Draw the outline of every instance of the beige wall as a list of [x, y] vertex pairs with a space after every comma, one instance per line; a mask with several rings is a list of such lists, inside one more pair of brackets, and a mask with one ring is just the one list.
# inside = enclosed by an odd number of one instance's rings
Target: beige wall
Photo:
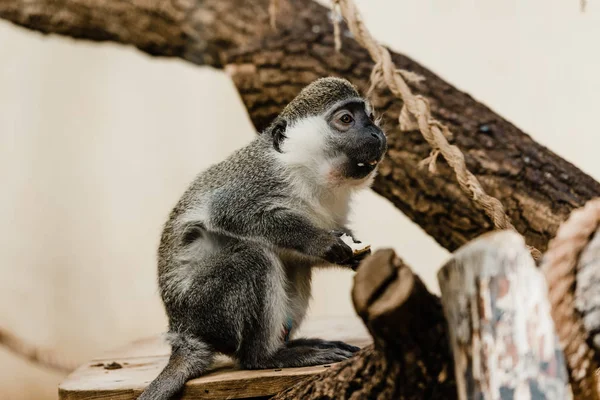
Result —
[[[154, 256], [161, 225], [174, 202], [195, 173], [252, 139], [254, 132], [231, 82], [221, 73], [172, 60], [150, 58], [133, 49], [107, 44], [95, 44], [39, 35], [0, 22], [0, 324], [36, 343], [56, 347], [73, 356], [85, 359], [105, 349], [164, 330], [165, 317], [156, 293]], [[374, 34], [388, 45], [411, 56], [487, 104], [558, 153], [600, 180], [596, 119], [600, 89], [600, 5], [591, 0], [586, 15], [579, 12], [579, 0], [478, 0], [419, 0], [389, 1], [358, 1]], [[448, 254], [385, 201], [369, 191], [359, 198], [353, 212], [354, 226], [362, 238], [378, 247], [393, 246], [436, 291], [435, 272]], [[61, 375], [28, 365], [0, 348], [0, 399], [52, 399]], [[311, 313], [322, 315], [353, 313], [349, 298], [352, 273], [338, 271], [318, 274]]]

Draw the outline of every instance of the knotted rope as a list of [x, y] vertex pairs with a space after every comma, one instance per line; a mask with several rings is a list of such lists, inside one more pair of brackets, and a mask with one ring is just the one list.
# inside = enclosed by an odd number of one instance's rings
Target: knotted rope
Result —
[[[450, 144], [446, 138], [451, 136], [449, 129], [439, 121], [433, 118], [431, 114], [429, 101], [423, 96], [413, 94], [406, 81], [419, 82], [424, 78], [412, 72], [396, 68], [391, 58], [389, 51], [377, 42], [366, 27], [356, 6], [352, 0], [333, 0], [334, 13], [337, 9], [346, 21], [349, 29], [358, 43], [366, 49], [375, 63], [371, 76], [371, 85], [370, 92], [378, 87], [387, 86], [392, 93], [404, 102], [399, 119], [400, 127], [403, 131], [419, 129], [425, 139], [432, 148], [431, 155], [421, 163], [429, 164], [429, 170], [435, 173], [435, 165], [438, 155], [441, 154], [453, 170], [460, 187], [473, 201], [476, 206], [483, 211], [493, 222], [495, 229], [508, 229], [516, 231], [499, 200], [487, 194], [475, 176], [467, 169], [463, 154], [457, 146]], [[341, 47], [340, 30], [334, 17], [334, 32], [336, 36], [336, 48]], [[533, 257], [537, 260], [542, 256], [538, 249], [529, 247]]]
[[48, 368], [64, 372], [71, 372], [77, 368], [78, 364], [72, 360], [67, 359], [60, 354], [50, 349], [44, 349], [31, 344], [4, 329], [0, 328], [0, 344], [19, 356], [37, 364], [41, 365]]
[[596, 372], [597, 366], [594, 361], [594, 351], [588, 345], [586, 341], [588, 334], [575, 307], [574, 286], [576, 282], [577, 267], [580, 255], [589, 242], [591, 237], [600, 227], [600, 199], [595, 199], [587, 203], [583, 208], [573, 211], [567, 221], [561, 225], [555, 238], [549, 243], [549, 247], [543, 258], [541, 268], [547, 279], [552, 317], [572, 375], [579, 389], [586, 399], [599, 399]]

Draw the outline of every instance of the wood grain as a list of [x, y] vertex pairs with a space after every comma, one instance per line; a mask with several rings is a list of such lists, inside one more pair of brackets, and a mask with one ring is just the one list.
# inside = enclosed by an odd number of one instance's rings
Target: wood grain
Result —
[[537, 268], [521, 237], [514, 232], [504, 231], [486, 235], [475, 240], [457, 251], [452, 259], [439, 271], [438, 276], [455, 365], [458, 393], [461, 400], [473, 399], [492, 400], [509, 398], [547, 400], [572, 398], [566, 364], [550, 312], [545, 278]]
[[[170, 351], [169, 346], [158, 336], [137, 341], [127, 346], [110, 351], [80, 367], [59, 385], [59, 399], [71, 400], [100, 399], [134, 400], [158, 374], [166, 364]], [[188, 382], [183, 395], [182, 399], [229, 399], [268, 396], [279, 392], [311, 376], [329, 369], [332, 365], [270, 370], [239, 370], [228, 357], [220, 356], [206, 375]], [[342, 340], [361, 347], [369, 345], [372, 340], [359, 317], [337, 318], [310, 319], [299, 329], [298, 336], [318, 337], [334, 340]], [[112, 363], [117, 363], [122, 368], [112, 369], [105, 369]]]

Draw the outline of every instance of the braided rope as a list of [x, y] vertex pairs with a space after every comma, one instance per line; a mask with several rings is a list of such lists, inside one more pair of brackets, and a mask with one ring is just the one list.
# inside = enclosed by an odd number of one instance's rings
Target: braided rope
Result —
[[[432, 149], [430, 156], [423, 161], [429, 164], [429, 170], [435, 173], [435, 163], [439, 154], [443, 156], [454, 172], [460, 187], [473, 201], [493, 222], [495, 229], [501, 230], [506, 229], [516, 231], [504, 209], [502, 203], [494, 197], [487, 194], [475, 176], [467, 169], [463, 154], [457, 146], [450, 144], [446, 138], [451, 136], [449, 129], [431, 116], [429, 101], [425, 97], [413, 94], [406, 81], [416, 82], [424, 79], [413, 72], [397, 69], [392, 60], [389, 51], [377, 42], [366, 27], [356, 6], [352, 0], [332, 0], [335, 9], [339, 9], [347, 23], [350, 31], [359, 44], [367, 50], [375, 63], [371, 76], [371, 90], [386, 85], [394, 95], [401, 99], [404, 104], [399, 119], [401, 130], [412, 130], [418, 128]], [[533, 257], [537, 260], [542, 256], [538, 249], [529, 247]], [[334, 31], [339, 35], [339, 28]]]
[[71, 372], [77, 368], [78, 364], [72, 360], [68, 359], [62, 355], [50, 349], [44, 349], [26, 342], [14, 334], [4, 329], [0, 328], [0, 345], [2, 345], [17, 355], [30, 361], [48, 368], [64, 372]]
[[[400, 114], [399, 121], [402, 130], [408, 130], [419, 129], [423, 136], [432, 148], [431, 155], [420, 163], [429, 165], [429, 171], [435, 173], [436, 169], [435, 164], [440, 153], [454, 171], [460, 187], [473, 201], [476, 206], [483, 211], [493, 222], [495, 229], [500, 230], [507, 229], [516, 231], [504, 209], [502, 203], [494, 197], [487, 194], [475, 176], [467, 169], [463, 154], [457, 146], [449, 144], [446, 138], [451, 136], [449, 129], [431, 116], [429, 101], [423, 96], [413, 94], [405, 80], [416, 83], [425, 79], [413, 72], [395, 68], [389, 52], [374, 39], [366, 27], [357, 8], [352, 0], [332, 0], [332, 5], [335, 46], [337, 51], [341, 51], [341, 36], [339, 12], [346, 21], [351, 32], [359, 44], [367, 50], [375, 63], [371, 76], [371, 87], [369, 92], [385, 84], [404, 104]], [[271, 0], [269, 7], [271, 25], [274, 27], [278, 0]], [[541, 252], [534, 247], [528, 246], [535, 261], [541, 259]]]
[[587, 203], [583, 208], [573, 211], [567, 221], [561, 225], [555, 238], [550, 242], [549, 247], [543, 258], [541, 268], [547, 280], [552, 315], [561, 345], [564, 351], [571, 374], [572, 379], [580, 392], [586, 399], [599, 399], [598, 384], [596, 373], [598, 366], [594, 361], [594, 351], [586, 344], [587, 334], [580, 317], [575, 308], [575, 301], [573, 287], [576, 281], [577, 266], [580, 255], [588, 243], [591, 237], [600, 226], [600, 199], [595, 199]]

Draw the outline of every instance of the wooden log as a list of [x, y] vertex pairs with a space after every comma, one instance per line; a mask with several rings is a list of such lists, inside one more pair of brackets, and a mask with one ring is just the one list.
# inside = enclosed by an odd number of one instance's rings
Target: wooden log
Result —
[[[161, 337], [149, 337], [103, 354], [82, 365], [60, 384], [58, 396], [59, 400], [81, 400], [104, 399], [135, 400], [164, 367], [169, 359], [170, 347]], [[219, 356], [206, 374], [198, 378], [188, 381], [179, 400], [223, 400], [257, 398], [267, 398], [311, 376], [330, 369], [331, 365], [324, 365], [299, 368], [256, 370], [240, 370], [229, 357]], [[333, 340], [341, 340], [362, 347], [370, 345], [372, 341], [361, 320], [356, 317], [323, 317], [308, 319], [300, 329], [299, 334], [308, 337], [321, 337]]]
[[459, 399], [567, 399], [572, 397], [564, 357], [554, 327], [547, 298], [547, 286], [543, 275], [536, 267], [521, 237], [513, 232], [504, 231], [486, 235], [459, 249], [451, 260], [438, 273], [444, 311], [446, 316], [454, 359]]
[[[344, 76], [365, 90], [373, 64], [366, 51], [359, 46], [342, 26], [343, 52], [335, 53], [329, 9], [311, 0], [280, 0], [280, 11], [277, 16], [279, 30], [275, 32], [269, 27], [268, 0], [198, 0], [176, 1], [142, 0], [129, 1], [105, 0], [1, 0], [0, 18], [37, 31], [99, 41], [108, 40], [134, 46], [152, 55], [178, 57], [194, 63], [224, 69], [230, 74], [257, 129], [262, 129], [302, 87], [318, 77], [329, 75]], [[408, 57], [393, 52], [393, 60], [399, 68], [415, 72], [427, 78], [423, 84], [411, 86], [414, 91], [430, 99], [434, 117], [451, 128], [454, 137], [451, 141], [464, 152], [467, 166], [481, 182], [486, 192], [500, 199], [518, 231], [524, 235], [528, 243], [543, 251], [559, 225], [571, 212], [593, 197], [600, 196], [600, 184], [575, 167], [533, 140], [519, 129], [465, 93], [457, 89]], [[378, 91], [374, 97], [375, 106], [384, 116], [390, 149], [373, 189], [388, 199], [446, 248], [451, 251], [492, 228], [491, 222], [459, 188], [452, 172], [445, 163], [439, 162], [438, 175], [432, 175], [418, 163], [429, 155], [430, 149], [419, 132], [401, 132], [396, 121], [402, 105], [389, 91]]]
[[274, 399], [280, 400], [347, 399], [364, 399], [395, 400], [408, 399], [449, 400], [457, 397], [443, 315], [439, 298], [428, 291], [420, 279], [390, 250], [379, 250], [361, 264], [355, 277], [352, 295], [355, 307], [374, 339], [374, 345], [364, 349], [356, 356], [277, 395]]

